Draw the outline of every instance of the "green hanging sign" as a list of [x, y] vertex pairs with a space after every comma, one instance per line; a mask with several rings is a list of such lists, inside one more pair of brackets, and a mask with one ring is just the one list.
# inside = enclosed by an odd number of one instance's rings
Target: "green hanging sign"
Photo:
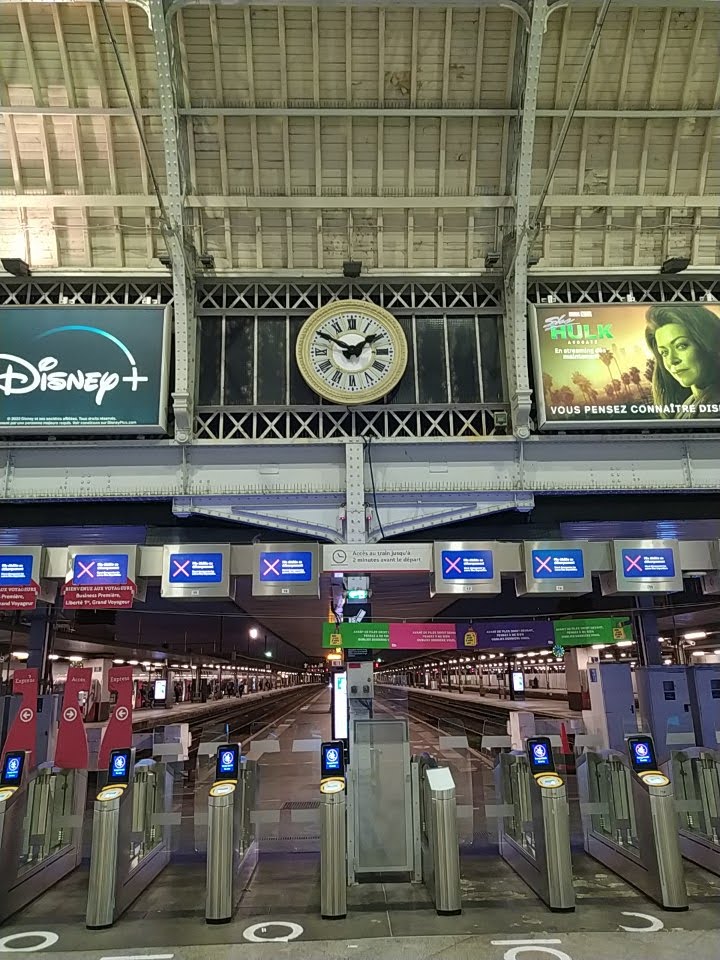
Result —
[[620, 641], [633, 639], [629, 618], [604, 618], [597, 617], [584, 619], [572, 619], [555, 621], [553, 625], [554, 630], [555, 644], [565, 648], [598, 644], [606, 644], [611, 645]]
[[340, 646], [344, 649], [388, 649], [390, 645], [389, 630], [389, 623], [363, 622], [359, 623], [345, 622], [338, 624], [326, 622], [323, 626], [322, 644], [325, 649]]

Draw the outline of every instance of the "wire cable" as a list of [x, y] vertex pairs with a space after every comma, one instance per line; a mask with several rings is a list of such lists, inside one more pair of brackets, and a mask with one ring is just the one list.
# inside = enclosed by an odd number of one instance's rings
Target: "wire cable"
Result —
[[374, 510], [382, 540], [386, 539], [378, 507], [377, 499], [377, 495], [371, 449], [371, 442], [370, 438], [365, 438], [364, 443], [366, 447], [371, 481], [371, 488]]

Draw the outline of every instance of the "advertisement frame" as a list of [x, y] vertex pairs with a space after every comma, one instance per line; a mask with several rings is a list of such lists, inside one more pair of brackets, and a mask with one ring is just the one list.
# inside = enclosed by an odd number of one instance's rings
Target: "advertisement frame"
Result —
[[[537, 429], [541, 431], [577, 430], [592, 432], [596, 430], [618, 431], [631, 428], [648, 431], [680, 430], [691, 431], [700, 428], [713, 428], [720, 429], [720, 416], [712, 418], [664, 419], [660, 417], [644, 419], [633, 419], [553, 420], [548, 418], [542, 381], [543, 371], [538, 324], [538, 307], [551, 306], [553, 310], [576, 310], [586, 308], [619, 309], [638, 306], [663, 306], [666, 301], [648, 301], [639, 303], [565, 303], [539, 304], [528, 302], [528, 319], [534, 379], [534, 395], [537, 414]], [[703, 306], [704, 304], [694, 301], [686, 306]]]
[[159, 393], [156, 423], [150, 424], [82, 425], [7, 425], [0, 422], [0, 438], [6, 434], [19, 435], [25, 434], [42, 435], [52, 434], [93, 436], [149, 434], [160, 435], [168, 433], [168, 426], [170, 399], [169, 392], [172, 330], [172, 304], [110, 304], [106, 305], [84, 304], [51, 305], [47, 304], [8, 304], [6, 308], [19, 309], [26, 311], [45, 311], [54, 310], [60, 312], [68, 308], [79, 311], [146, 310], [154, 309], [158, 311], [163, 310], [162, 321], [163, 325]]

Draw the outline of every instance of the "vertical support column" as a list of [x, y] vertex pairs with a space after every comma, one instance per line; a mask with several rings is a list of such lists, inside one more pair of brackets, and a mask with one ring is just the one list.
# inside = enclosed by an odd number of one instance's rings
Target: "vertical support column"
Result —
[[591, 651], [586, 648], [571, 648], [565, 652], [564, 658], [569, 710], [578, 711], [583, 711], [583, 675], [585, 678], [585, 685], [587, 685], [587, 666]]
[[508, 383], [515, 436], [523, 440], [530, 436], [530, 413], [532, 392], [530, 387], [527, 342], [527, 263], [529, 254], [530, 204], [533, 154], [540, 61], [548, 7], [547, 0], [533, 0], [530, 29], [527, 35], [524, 23], [518, 19], [517, 26], [519, 37], [514, 103], [523, 110], [516, 125], [509, 155], [517, 157], [517, 167], [509, 175], [509, 189], [515, 196], [515, 215], [514, 234], [505, 237], [503, 253], [505, 300], [505, 320], [504, 333]]
[[163, 224], [163, 233], [169, 245], [172, 264], [174, 308], [174, 340], [175, 362], [174, 391], [172, 395], [175, 424], [175, 439], [181, 443], [191, 442], [193, 432], [197, 335], [194, 290], [195, 253], [185, 235], [184, 218], [184, 181], [181, 160], [181, 148], [185, 141], [180, 125], [173, 72], [173, 53], [163, 0], [147, 0], [150, 21], [155, 48], [166, 173], [166, 189], [165, 202], [169, 223]]
[[367, 539], [364, 469], [364, 449], [362, 440], [352, 440], [345, 443], [346, 481], [345, 527], [346, 543], [364, 543]]
[[40, 691], [43, 692], [43, 685], [47, 674], [48, 658], [52, 636], [52, 624], [51, 611], [49, 607], [44, 606], [38, 608], [29, 615], [30, 627], [28, 638], [28, 659], [25, 665], [29, 668], [37, 668], [40, 682]]
[[635, 599], [635, 604], [638, 611], [634, 616], [635, 626], [635, 633], [637, 640], [639, 662], [644, 666], [660, 665], [662, 661], [662, 653], [656, 614], [654, 608], [653, 594], [640, 594]]

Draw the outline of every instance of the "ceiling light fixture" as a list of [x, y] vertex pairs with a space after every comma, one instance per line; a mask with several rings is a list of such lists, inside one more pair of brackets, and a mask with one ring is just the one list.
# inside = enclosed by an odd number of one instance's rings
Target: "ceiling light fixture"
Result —
[[684, 639], [689, 640], [695, 640], [704, 639], [707, 637], [707, 633], [702, 630], [697, 631], [691, 631], [683, 634]]
[[31, 270], [28, 264], [20, 258], [2, 258], [0, 261], [4, 270], [13, 276], [18, 277], [31, 277]]

